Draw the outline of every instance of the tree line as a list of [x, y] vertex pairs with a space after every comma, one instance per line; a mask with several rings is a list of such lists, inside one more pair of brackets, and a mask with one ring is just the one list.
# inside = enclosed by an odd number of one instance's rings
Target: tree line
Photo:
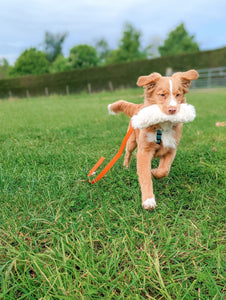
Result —
[[[108, 42], [104, 38], [97, 41], [95, 46], [84, 44], [77, 45], [71, 48], [68, 57], [65, 57], [62, 53], [62, 47], [64, 42], [67, 37], [68, 33], [61, 33], [53, 34], [47, 31], [44, 38], [44, 46], [42, 51], [34, 47], [25, 50], [17, 59], [14, 66], [10, 66], [7, 60], [3, 58], [0, 61], [0, 78], [17, 77], [27, 75], [39, 75], [47, 73], [55, 73], [90, 67], [128, 62], [151, 58], [153, 57], [152, 49], [152, 45], [143, 48], [141, 44], [141, 39], [142, 33], [138, 30], [130, 23], [126, 23], [123, 29], [122, 36], [118, 44], [118, 48], [114, 50], [110, 49]], [[162, 46], [158, 47], [159, 56], [166, 56], [187, 53], [193, 53], [199, 51], [199, 44], [194, 40], [194, 36], [189, 34], [184, 25], [184, 23], [182, 23], [169, 33]]]

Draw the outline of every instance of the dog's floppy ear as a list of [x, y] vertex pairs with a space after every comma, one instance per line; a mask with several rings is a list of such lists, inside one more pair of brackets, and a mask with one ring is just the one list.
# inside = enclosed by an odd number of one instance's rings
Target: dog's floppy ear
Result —
[[198, 72], [195, 70], [190, 70], [186, 72], [176, 73], [172, 76], [175, 77], [179, 77], [181, 81], [185, 93], [188, 92], [188, 88], [190, 87], [191, 83], [192, 80], [196, 80], [199, 76]]
[[151, 73], [150, 75], [146, 76], [140, 76], [137, 81], [137, 85], [140, 87], [144, 86], [149, 85], [150, 88], [154, 88], [154, 85], [155, 87], [157, 81], [161, 78], [161, 75], [158, 73]]

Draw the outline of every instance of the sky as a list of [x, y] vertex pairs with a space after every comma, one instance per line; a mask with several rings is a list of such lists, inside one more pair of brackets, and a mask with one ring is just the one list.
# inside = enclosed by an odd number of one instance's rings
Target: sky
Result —
[[54, 34], [68, 32], [68, 35], [63, 45], [63, 54], [67, 57], [71, 48], [79, 44], [84, 44], [95, 45], [96, 41], [105, 38], [111, 48], [115, 50], [122, 35], [124, 24], [127, 22], [131, 23], [136, 29], [142, 31], [142, 45], [145, 47], [151, 44], [159, 45], [158, 43], [166, 39], [170, 31], [183, 22], [189, 34], [194, 36], [199, 45], [201, 50], [207, 50], [220, 48], [226, 46], [226, 0], [191, 0], [187, 1], [177, 0], [79, 0], [0, 0], [0, 59], [4, 57], [8, 60], [10, 64], [14, 64], [16, 60], [24, 50], [33, 47], [43, 50], [43, 45], [45, 32], [48, 31]]

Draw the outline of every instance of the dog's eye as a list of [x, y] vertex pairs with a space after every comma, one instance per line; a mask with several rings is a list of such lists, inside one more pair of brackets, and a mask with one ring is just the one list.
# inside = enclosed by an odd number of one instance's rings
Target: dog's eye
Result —
[[165, 97], [165, 94], [161, 94], [161, 97]]
[[180, 95], [181, 94], [177, 94], [176, 97], [179, 97]]

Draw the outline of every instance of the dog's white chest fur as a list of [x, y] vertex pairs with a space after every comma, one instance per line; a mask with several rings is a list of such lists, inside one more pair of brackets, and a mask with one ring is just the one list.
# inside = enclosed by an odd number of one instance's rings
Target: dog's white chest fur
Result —
[[162, 130], [162, 142], [164, 147], [172, 148], [175, 149], [176, 147], [176, 143], [174, 135], [175, 132], [174, 132], [172, 123], [167, 123], [169, 122], [161, 124]]
[[[176, 147], [176, 143], [174, 135], [173, 124], [169, 122], [163, 122], [165, 123], [161, 123], [160, 125], [162, 129], [162, 135], [161, 139], [162, 141], [163, 147], [166, 147], [175, 149]], [[156, 142], [156, 133], [150, 132], [152, 133], [147, 133], [147, 141], [150, 142]]]

